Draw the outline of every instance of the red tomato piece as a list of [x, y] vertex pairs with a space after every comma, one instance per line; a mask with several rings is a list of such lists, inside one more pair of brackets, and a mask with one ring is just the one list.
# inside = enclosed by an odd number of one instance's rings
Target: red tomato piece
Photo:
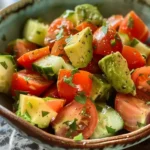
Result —
[[65, 100], [63, 99], [54, 99], [46, 101], [46, 104], [53, 110], [58, 113], [63, 107], [65, 103]]
[[[73, 101], [62, 109], [57, 116], [52, 125], [54, 125], [53, 126], [55, 130], [55, 134], [63, 137], [67, 137], [72, 138], [77, 135], [81, 133], [83, 134], [84, 139], [88, 139], [93, 133], [95, 129], [98, 122], [98, 116], [97, 111], [95, 106], [90, 100], [86, 100], [86, 103], [84, 104], [79, 103], [75, 101]], [[69, 123], [74, 122], [75, 125], [76, 123], [76, 129], [74, 130], [67, 125], [67, 121]]]
[[76, 29], [79, 31], [81, 31], [87, 27], [89, 27], [91, 30], [93, 34], [98, 28], [97, 26], [89, 22], [83, 22], [77, 26]]
[[146, 62], [145, 58], [134, 48], [129, 46], [124, 45], [123, 48], [122, 53], [123, 57], [127, 60], [128, 66], [130, 70], [145, 66]]
[[135, 37], [136, 38], [143, 42], [145, 42], [148, 37], [148, 28], [140, 18], [134, 11], [130, 11], [125, 17], [120, 26], [119, 31], [119, 32], [128, 34], [131, 38]]
[[92, 61], [87, 65], [87, 67], [81, 69], [87, 71], [94, 74], [100, 73], [101, 71], [98, 65], [99, 60], [102, 59], [103, 56], [102, 55], [94, 54], [93, 55]]
[[131, 77], [134, 82], [137, 89], [149, 95], [150, 95], [149, 93], [150, 91], [150, 66], [143, 66], [145, 67], [138, 68], [132, 73]]
[[13, 74], [11, 88], [11, 92], [13, 96], [15, 95], [15, 91], [23, 91], [27, 92], [32, 95], [38, 96], [42, 94], [53, 82], [52, 80], [47, 80], [38, 74], [32, 71], [27, 70], [23, 70], [18, 72], [17, 72]]
[[11, 53], [9, 54], [15, 55], [16, 60], [17, 59], [24, 54], [32, 50], [34, 50], [38, 48], [37, 45], [26, 40], [18, 39], [15, 41], [13, 42], [15, 43], [10, 43], [7, 48], [6, 52]]
[[69, 62], [69, 59], [64, 50], [64, 46], [66, 45], [66, 41], [65, 41], [67, 37], [66, 36], [62, 38], [55, 42], [52, 48], [51, 53], [51, 54], [56, 56], [60, 56], [67, 62]]
[[50, 89], [49, 87], [44, 94], [44, 97], [51, 97], [56, 98], [60, 98], [59, 94], [58, 93], [57, 85], [55, 84], [51, 86], [50, 85]]
[[107, 21], [107, 23], [111, 26], [116, 30], [118, 29], [120, 25], [123, 20], [124, 19], [122, 15], [114, 15], [110, 17], [109, 17]]
[[[121, 52], [122, 50], [122, 43], [120, 38], [116, 31], [116, 30], [111, 27], [108, 28], [103, 26], [104, 27], [101, 27], [97, 30], [95, 32], [93, 36], [93, 42], [94, 52], [95, 54], [99, 54], [104, 56], [112, 53], [113, 52], [117, 52], [117, 51]], [[105, 33], [104, 31], [105, 29]]]
[[49, 45], [51, 48], [56, 39], [56, 36], [59, 35], [57, 34], [61, 32], [60, 38], [61, 37], [66, 36], [71, 34], [74, 29], [74, 26], [72, 22], [64, 18], [58, 18], [54, 20], [50, 25], [48, 31], [48, 33], [45, 39], [45, 45]]
[[[66, 99], [66, 103], [67, 103], [71, 102], [74, 98], [78, 91], [83, 91], [87, 97], [90, 93], [92, 88], [92, 79], [90, 77], [91, 73], [85, 71], [81, 71], [81, 70], [73, 75], [73, 78], [71, 74], [72, 72], [71, 70], [63, 69], [62, 69], [59, 71], [57, 84], [58, 90], [58, 94], [59, 92], [60, 97]], [[71, 80], [69, 82], [73, 84], [75, 86], [72, 86], [66, 82], [65, 83], [65, 78], [67, 81], [67, 79]]]
[[49, 46], [44, 47], [39, 49], [37, 49], [33, 51], [28, 52], [24, 54], [20, 57], [17, 59], [17, 61], [19, 64], [27, 69], [32, 69], [32, 63], [37, 60], [43, 57], [44, 56], [48, 55], [49, 54], [50, 54]]
[[146, 125], [150, 123], [150, 105], [148, 105], [143, 101], [142, 100], [130, 95], [120, 94], [118, 93], [115, 100], [115, 108], [119, 113], [123, 119], [125, 123], [124, 128], [129, 131], [133, 131], [139, 129], [141, 127]]

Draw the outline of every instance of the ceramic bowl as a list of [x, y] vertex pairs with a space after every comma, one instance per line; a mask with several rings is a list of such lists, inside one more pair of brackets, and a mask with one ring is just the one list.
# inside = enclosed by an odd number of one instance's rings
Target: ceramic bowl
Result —
[[[146, 24], [150, 27], [150, 20], [149, 16], [150, 12], [150, 2], [147, 0], [91, 0], [79, 0], [81, 1], [75, 0], [24, 0], [12, 5], [5, 9], [0, 12], [0, 52], [4, 51], [9, 41], [13, 40], [21, 36], [23, 26], [25, 22], [28, 18], [42, 18], [49, 22], [59, 16], [64, 10], [68, 9], [72, 9], [78, 4], [86, 3], [90, 3], [96, 5], [100, 10], [104, 17], [108, 17], [112, 14], [122, 14], [124, 15], [131, 10], [133, 10], [143, 19]], [[50, 134], [29, 124], [29, 123], [16, 116], [12, 111], [12, 100], [4, 95], [0, 99], [0, 115], [2, 116], [12, 125], [22, 130], [25, 134], [25, 136], [32, 137], [32, 139], [45, 144], [51, 149], [57, 147], [60, 149], [64, 148], [79, 149], [103, 149], [108, 150], [115, 149], [123, 149], [132, 146], [141, 142], [149, 138], [150, 136], [150, 124], [138, 130], [133, 132], [100, 139], [89, 140], [85, 140], [78, 142], [76, 142], [70, 139], [64, 138]]]

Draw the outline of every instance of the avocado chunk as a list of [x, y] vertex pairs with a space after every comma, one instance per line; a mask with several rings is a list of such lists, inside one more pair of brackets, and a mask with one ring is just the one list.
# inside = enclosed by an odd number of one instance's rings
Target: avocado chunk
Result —
[[89, 27], [88, 27], [84, 29], [80, 32], [72, 36], [67, 40], [67, 44], [64, 48], [64, 49], [66, 53], [69, 58], [70, 61], [74, 67], [78, 68], [82, 68], [86, 67], [91, 60], [93, 55], [92, 44], [92, 35], [91, 31]]
[[111, 136], [115, 134], [120, 130], [123, 129], [124, 123], [123, 119], [121, 117], [117, 111], [116, 111], [112, 108], [108, 106], [104, 103], [100, 103], [96, 104], [96, 106], [98, 114], [98, 123], [94, 132], [92, 136], [91, 135], [91, 139], [101, 138]]
[[146, 44], [143, 43], [138, 40], [138, 39], [135, 38], [131, 41], [130, 46], [131, 46], [135, 48], [139, 53], [147, 59], [150, 54], [150, 49], [147, 45], [146, 47]]
[[119, 36], [121, 39], [123, 45], [130, 45], [130, 41], [131, 43], [129, 36], [127, 34], [118, 32]]
[[106, 76], [106, 77], [109, 82], [114, 88], [117, 92], [124, 93], [124, 94], [131, 93], [133, 95], [137, 94], [136, 93], [134, 82], [132, 81], [129, 69], [126, 61], [122, 55], [121, 56], [120, 52], [117, 52], [106, 56], [103, 58], [98, 62], [99, 66], [102, 70]]
[[81, 4], [83, 5], [79, 5], [75, 7], [75, 13], [77, 21], [77, 24], [79, 24], [85, 21], [91, 22], [92, 23], [98, 26], [100, 26], [102, 23], [102, 16], [98, 9], [96, 9], [98, 8], [90, 4]]
[[66, 18], [66, 19], [71, 21], [75, 26], [77, 22], [75, 12], [72, 10], [66, 10], [61, 16], [62, 18]]
[[93, 82], [92, 83], [92, 89], [90, 95], [91, 100], [95, 101], [96, 100], [98, 99], [100, 101], [104, 101], [108, 100], [109, 96], [111, 92], [111, 88], [112, 88], [111, 86], [105, 79], [102, 75], [92, 75], [91, 78]]
[[40, 128], [44, 128], [48, 127], [52, 119], [54, 119], [56, 117], [57, 113], [51, 109], [48, 105], [46, 105], [45, 101], [41, 98], [35, 96], [31, 96], [22, 94], [20, 94], [19, 101], [19, 108], [17, 112], [17, 115], [22, 118], [34, 125], [36, 125]]

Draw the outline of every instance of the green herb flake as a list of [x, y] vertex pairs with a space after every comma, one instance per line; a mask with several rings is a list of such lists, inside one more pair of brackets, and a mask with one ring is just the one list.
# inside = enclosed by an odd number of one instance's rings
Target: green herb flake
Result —
[[66, 77], [66, 75], [63, 79], [63, 81], [72, 87], [75, 87], [75, 85], [72, 81], [73, 77], [72, 79], [72, 75], [71, 77]]
[[137, 122], [137, 126], [140, 128], [145, 126], [145, 124], [143, 123]]
[[42, 98], [45, 102], [46, 101], [53, 99], [50, 97], [46, 97]]
[[76, 68], [71, 71], [71, 75], [73, 75], [77, 73], [79, 73], [79, 72], [78, 68]]
[[84, 92], [82, 90], [80, 93], [79, 91], [75, 97], [75, 100], [80, 103], [83, 104], [87, 103], [86, 102], [87, 97], [86, 96]]
[[36, 31], [37, 34], [41, 34], [41, 32], [40, 31]]
[[42, 117], [44, 117], [48, 115], [50, 113], [46, 111], [42, 111]]
[[131, 42], [130, 45], [131, 46], [133, 47], [137, 45], [139, 42], [138, 40], [134, 38]]
[[31, 121], [31, 117], [27, 110], [26, 111], [24, 114], [24, 118], [26, 118], [26, 120]]
[[79, 134], [73, 138], [73, 140], [78, 141], [80, 141], [84, 139], [82, 133]]
[[33, 107], [31, 103], [29, 101], [27, 104], [32, 110]]
[[102, 26], [102, 32], [105, 34], [107, 34], [108, 30], [108, 26]]
[[111, 39], [110, 44], [113, 46], [117, 45], [116, 44], [116, 40], [115, 39]]
[[4, 69], [7, 69], [8, 67], [7, 63], [4, 61], [2, 62], [0, 62], [1, 66], [3, 66]]
[[130, 16], [129, 16], [127, 24], [128, 28], [132, 29], [134, 25], [134, 21], [132, 17]]
[[111, 127], [107, 126], [106, 125], [107, 132], [111, 134], [113, 134], [117, 131]]
[[150, 85], [150, 80], [148, 80], [147, 83], [148, 84]]
[[75, 117], [75, 119], [71, 121], [66, 121], [62, 123], [68, 126], [70, 130], [74, 131], [77, 130], [77, 122], [76, 124], [77, 120]]
[[58, 40], [62, 38], [63, 36], [64, 38], [64, 30], [62, 26], [61, 28], [57, 35], [56, 36], [56, 40]]
[[6, 40], [6, 35], [4, 33], [1, 38], [2, 41], [6, 41], [7, 39]]

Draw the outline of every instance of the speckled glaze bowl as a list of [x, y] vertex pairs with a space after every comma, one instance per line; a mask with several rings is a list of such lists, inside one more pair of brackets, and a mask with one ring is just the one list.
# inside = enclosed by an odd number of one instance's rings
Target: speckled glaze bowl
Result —
[[[31, 0], [21, 0], [21, 1], [8, 7], [0, 12], [0, 52], [4, 51], [9, 41], [13, 40], [21, 36], [23, 26], [25, 22], [28, 18], [42, 18], [49, 22], [59, 16], [64, 10], [68, 9], [72, 9], [78, 4], [86, 3], [90, 3], [96, 5], [100, 10], [104, 17], [108, 17], [112, 14], [121, 14], [125, 15], [128, 11], [133, 10], [143, 19], [146, 24], [150, 27], [150, 1], [148, 0], [88, 0]], [[27, 122], [17, 117], [12, 111], [12, 101], [4, 95], [4, 96], [0, 98], [0, 115], [6, 119], [10, 124], [16, 128], [21, 129], [25, 133], [24, 136], [31, 138], [37, 142], [44, 144], [50, 149], [61, 149], [61, 150], [65, 148], [70, 149], [101, 149], [110, 150], [115, 149], [113, 150], [124, 149], [130, 147], [139, 143], [149, 138], [150, 138], [150, 124], [136, 131], [132, 132], [105, 138], [101, 139], [88, 140], [84, 140], [79, 142], [76, 142], [70, 139], [59, 137], [48, 133], [31, 125]]]

